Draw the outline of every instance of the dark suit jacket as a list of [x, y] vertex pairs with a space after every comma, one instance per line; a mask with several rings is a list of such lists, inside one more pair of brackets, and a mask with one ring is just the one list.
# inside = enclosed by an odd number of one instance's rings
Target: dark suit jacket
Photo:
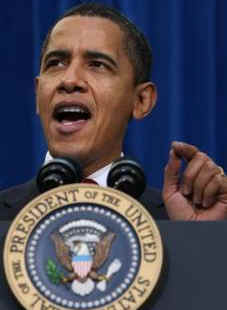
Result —
[[[0, 192], [0, 220], [13, 220], [20, 210], [30, 201], [40, 194], [36, 184], [36, 179], [32, 179], [26, 183], [21, 185], [16, 186]], [[168, 217], [159, 191], [155, 189], [147, 187], [145, 191], [139, 200], [148, 210], [155, 219], [168, 219]]]

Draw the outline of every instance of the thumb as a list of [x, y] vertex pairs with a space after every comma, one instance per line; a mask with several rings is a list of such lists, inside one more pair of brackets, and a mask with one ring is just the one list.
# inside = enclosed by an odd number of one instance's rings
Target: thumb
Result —
[[169, 159], [167, 164], [165, 168], [164, 177], [163, 196], [163, 197], [165, 201], [169, 199], [175, 192], [177, 192], [179, 186], [180, 170], [181, 164], [181, 160], [176, 154], [176, 153], [173, 148], [172, 148], [169, 153]]

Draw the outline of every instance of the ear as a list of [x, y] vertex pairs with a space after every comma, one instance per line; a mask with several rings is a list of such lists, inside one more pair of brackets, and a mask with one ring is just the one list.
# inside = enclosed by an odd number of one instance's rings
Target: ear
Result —
[[35, 88], [36, 100], [36, 114], [39, 115], [39, 109], [37, 97], [38, 95], [39, 81], [39, 76], [36, 76], [34, 82], [35, 86], [34, 84]]
[[151, 112], [155, 105], [157, 100], [157, 90], [155, 85], [151, 82], [140, 83], [136, 88], [136, 96], [134, 104], [132, 116], [136, 119], [141, 119], [148, 115]]

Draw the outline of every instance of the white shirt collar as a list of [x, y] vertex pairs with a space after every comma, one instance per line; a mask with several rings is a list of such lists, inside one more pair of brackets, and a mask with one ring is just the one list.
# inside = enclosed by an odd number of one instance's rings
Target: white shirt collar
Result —
[[89, 176], [87, 177], [93, 179], [95, 181], [101, 186], [106, 187], [107, 185], [107, 177], [109, 172], [112, 165], [112, 163], [111, 163], [106, 166], [98, 170]]
[[45, 165], [51, 161], [53, 160], [53, 158], [49, 152], [49, 150], [46, 154], [44, 162], [44, 166]]
[[[107, 177], [111, 167], [112, 163], [111, 163], [96, 171], [92, 174], [87, 177], [90, 178], [97, 182], [100, 186], [106, 187], [107, 185]], [[53, 160], [53, 158], [49, 152], [50, 151], [48, 151], [45, 158], [44, 164], [46, 164], [52, 160]], [[121, 154], [121, 157], [124, 156], [122, 152]]]

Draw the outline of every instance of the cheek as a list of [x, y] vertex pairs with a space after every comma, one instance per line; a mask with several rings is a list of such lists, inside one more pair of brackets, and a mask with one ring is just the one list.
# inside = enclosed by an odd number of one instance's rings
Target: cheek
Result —
[[99, 106], [100, 111], [99, 116], [100, 114], [99, 123], [100, 130], [104, 135], [108, 135], [112, 134], [117, 135], [122, 135], [122, 134], [127, 126], [132, 113], [132, 104], [125, 97], [112, 94], [112, 97], [106, 97], [104, 102]]
[[37, 94], [37, 105], [39, 109], [40, 114], [43, 114], [44, 110], [46, 113], [49, 109], [51, 105], [51, 101], [54, 93], [53, 88], [54, 90], [53, 85], [47, 82], [49, 81], [42, 80], [40, 83]]
[[46, 134], [47, 134], [50, 123], [50, 118], [51, 112], [49, 106], [50, 108], [50, 104], [49, 104], [46, 96], [44, 93], [40, 93], [37, 99], [37, 107], [39, 111], [39, 115], [42, 125], [43, 128]]
[[132, 112], [133, 108], [133, 99], [130, 93], [124, 90], [122, 93], [121, 90], [117, 89], [119, 90], [114, 93], [112, 93], [112, 95], [108, 97], [107, 112], [108, 114], [108, 111], [114, 113], [113, 118], [114, 116], [115, 122], [119, 121], [123, 119], [128, 119]]
[[127, 113], [128, 110], [132, 109], [133, 103], [133, 92], [131, 88], [128, 84], [123, 81], [116, 81], [116, 83], [115, 84], [112, 80], [111, 83], [105, 82], [107, 83], [102, 83], [100, 88], [100, 82], [97, 86], [96, 84], [95, 93], [97, 102], [102, 102], [102, 104], [101, 108], [103, 108], [109, 110], [118, 110], [123, 111]]

